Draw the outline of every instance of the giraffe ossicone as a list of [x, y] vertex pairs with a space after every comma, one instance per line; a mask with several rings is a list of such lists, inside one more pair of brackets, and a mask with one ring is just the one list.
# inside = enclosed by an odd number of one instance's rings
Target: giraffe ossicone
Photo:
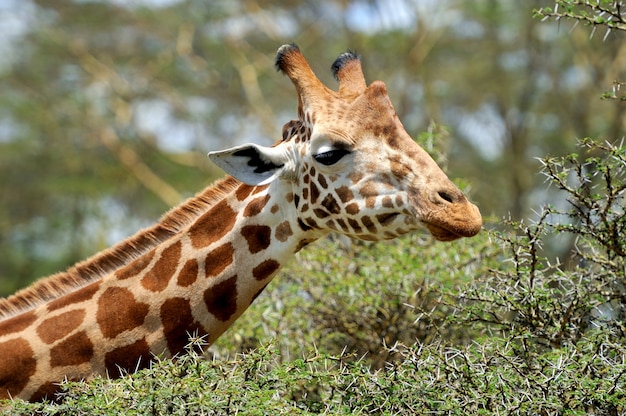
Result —
[[428, 154], [414, 142], [401, 125], [381, 80], [366, 84], [358, 56], [351, 51], [340, 55], [330, 68], [340, 85], [337, 91], [330, 90], [315, 75], [296, 45], [284, 45], [277, 51], [276, 66], [293, 81], [298, 97], [298, 118], [285, 124], [281, 139], [272, 147], [250, 144], [208, 154], [211, 160], [231, 175], [204, 190], [167, 213], [158, 223], [61, 273], [45, 278], [0, 302], [0, 398], [17, 397], [29, 400], [53, 399], [62, 379], [79, 380], [98, 373], [115, 377], [147, 366], [155, 355], [169, 357], [183, 353], [191, 334], [204, 336], [210, 345], [241, 315], [294, 253], [332, 230], [365, 241], [391, 239], [425, 226], [437, 240], [448, 241], [477, 234], [483, 225], [479, 211], [447, 177]]

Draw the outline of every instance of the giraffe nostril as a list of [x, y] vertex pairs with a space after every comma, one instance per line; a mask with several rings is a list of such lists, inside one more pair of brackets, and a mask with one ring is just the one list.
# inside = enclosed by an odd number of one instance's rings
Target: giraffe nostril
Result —
[[451, 193], [447, 191], [439, 191], [438, 194], [439, 197], [445, 201], [449, 203], [454, 203], [456, 200], [455, 196]]

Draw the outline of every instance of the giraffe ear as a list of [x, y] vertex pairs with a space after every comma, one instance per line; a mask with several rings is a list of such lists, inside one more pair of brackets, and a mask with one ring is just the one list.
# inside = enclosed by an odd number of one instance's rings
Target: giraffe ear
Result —
[[242, 182], [249, 185], [264, 185], [270, 183], [282, 174], [285, 170], [285, 166], [289, 161], [288, 155], [280, 144], [275, 147], [266, 147], [253, 144], [245, 144], [224, 150], [209, 152], [208, 155], [212, 162], [221, 168], [227, 173]]

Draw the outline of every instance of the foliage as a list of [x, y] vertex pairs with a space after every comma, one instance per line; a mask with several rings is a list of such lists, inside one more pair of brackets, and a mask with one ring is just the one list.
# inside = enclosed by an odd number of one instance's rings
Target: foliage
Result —
[[[557, 0], [555, 4], [554, 8], [546, 7], [534, 10], [535, 16], [545, 19], [550, 19], [559, 20], [564, 18], [574, 20], [576, 23], [581, 22], [588, 26], [592, 26], [592, 31], [590, 36], [593, 36], [599, 27], [605, 28], [604, 41], [610, 35], [612, 31], [626, 31], [626, 5], [623, 1], [607, 0]], [[626, 82], [614, 80], [612, 91], [603, 93], [602, 98], [615, 99], [622, 101], [626, 101], [626, 90], [620, 93], [620, 91], [626, 87]]]
[[[159, 360], [153, 367], [113, 382], [99, 377], [89, 383], [68, 383], [61, 404], [28, 404], [17, 400], [9, 412], [40, 414], [330, 414], [334, 415], [371, 414], [465, 414], [618, 415], [626, 413], [626, 332], [623, 324], [626, 301], [624, 237], [626, 180], [626, 147], [585, 140], [578, 145], [585, 156], [546, 157], [542, 161], [548, 183], [563, 192], [568, 205], [545, 208], [532, 224], [509, 221], [502, 231], [485, 232], [478, 238], [443, 246], [414, 236], [392, 244], [364, 244], [356, 248], [341, 241], [325, 241], [318, 246], [319, 255], [301, 256], [280, 279], [271, 296], [262, 296], [245, 315], [243, 326], [234, 327], [224, 339], [237, 338], [239, 342], [220, 342], [215, 352], [221, 359], [204, 359], [192, 352], [175, 360]], [[547, 260], [545, 246], [555, 237], [573, 239], [572, 261]]]

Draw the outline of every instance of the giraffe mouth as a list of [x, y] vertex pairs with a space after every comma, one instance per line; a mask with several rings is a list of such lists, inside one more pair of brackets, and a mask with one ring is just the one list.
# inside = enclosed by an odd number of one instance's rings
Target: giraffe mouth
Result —
[[426, 226], [430, 233], [436, 240], [444, 242], [453, 241], [463, 237], [463, 235], [460, 235], [440, 226], [430, 223], [425, 223]]

